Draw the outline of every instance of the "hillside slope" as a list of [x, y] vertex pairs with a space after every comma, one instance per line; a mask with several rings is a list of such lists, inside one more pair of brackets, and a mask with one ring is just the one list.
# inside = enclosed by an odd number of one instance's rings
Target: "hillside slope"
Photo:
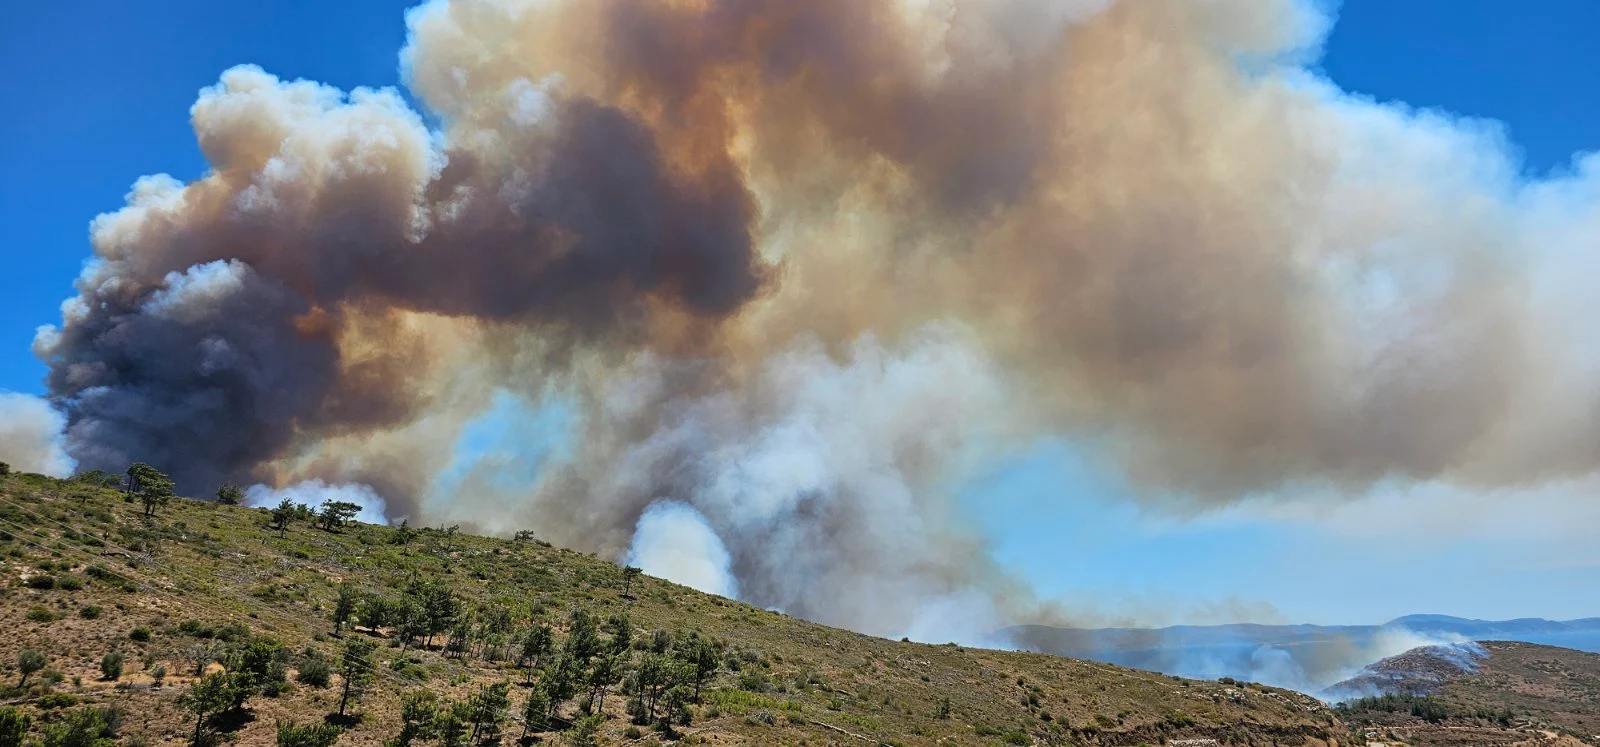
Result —
[[1556, 732], [1600, 744], [1600, 655], [1556, 647], [1518, 642], [1491, 641], [1475, 644], [1423, 647], [1377, 662], [1357, 676], [1330, 689], [1330, 694], [1345, 701], [1340, 710], [1353, 726], [1388, 729], [1413, 735], [1433, 734], [1485, 743], [1519, 741], [1531, 733]]
[[[179, 500], [157, 507], [152, 518], [115, 490], [27, 475], [0, 478], [0, 536], [7, 582], [0, 610], [0, 659], [12, 668], [8, 686], [24, 677], [15, 664], [25, 648], [45, 653], [49, 665], [3, 695], [34, 718], [33, 733], [66, 728], [70, 715], [100, 704], [122, 708], [121, 740], [132, 744], [187, 743], [196, 731], [246, 744], [273, 743], [277, 719], [345, 726], [339, 744], [378, 745], [401, 732], [403, 694], [425, 690], [459, 703], [493, 683], [510, 683], [510, 713], [518, 713], [574, 639], [574, 608], [601, 622], [594, 648], [615, 653], [616, 671], [599, 679], [598, 743], [829, 744], [1140, 744], [1187, 738], [1242, 744], [1323, 744], [1344, 733], [1334, 714], [1309, 696], [1264, 687], [1198, 682], [1058, 657], [883, 640], [816, 625], [644, 576], [630, 582], [613, 563], [542, 543], [353, 524], [331, 532], [297, 519], [279, 535], [266, 511]], [[678, 721], [667, 734], [629, 723], [639, 670], [667, 667], [704, 640], [718, 647], [699, 703], [686, 695], [686, 684], [662, 695], [662, 713]], [[223, 661], [242, 672], [258, 665], [263, 684], [242, 708], [198, 720], [182, 706], [199, 670], [222, 676]], [[412, 641], [392, 624], [400, 607], [430, 590], [447, 589], [461, 609], [447, 629]], [[340, 647], [356, 639], [374, 642], [371, 682], [346, 719], [333, 718], [341, 698]], [[540, 624], [554, 628], [554, 650], [539, 673], [516, 662], [527, 631]], [[558, 705], [556, 719], [529, 739], [556, 739], [552, 732], [579, 721], [582, 691]], [[341, 639], [330, 636], [341, 585], [355, 612]], [[296, 681], [320, 659], [336, 670], [325, 688]], [[117, 677], [102, 676], [102, 659], [119, 651], [126, 663]], [[632, 645], [617, 645], [616, 615], [629, 617]], [[504, 741], [522, 736], [522, 725], [506, 721]], [[585, 692], [591, 669], [578, 668]], [[371, 617], [377, 628], [353, 627]]]
[[1465, 639], [1523, 641], [1587, 651], [1600, 651], [1600, 617], [1563, 621], [1528, 619], [1497, 621], [1468, 619], [1439, 615], [1409, 615], [1378, 625], [1281, 625], [1235, 624], [1207, 626], [1176, 626], [1154, 629], [1128, 628], [1073, 629], [1044, 626], [1017, 626], [1001, 632], [1004, 637], [1022, 649], [1108, 662], [1123, 666], [1207, 679], [1229, 676], [1315, 691], [1349, 677], [1356, 668], [1425, 643]]

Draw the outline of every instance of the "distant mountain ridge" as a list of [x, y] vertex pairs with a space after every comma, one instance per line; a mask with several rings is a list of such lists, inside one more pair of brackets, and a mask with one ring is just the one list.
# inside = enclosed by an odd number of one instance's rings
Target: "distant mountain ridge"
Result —
[[1511, 620], [1495, 621], [1462, 618], [1444, 615], [1419, 614], [1400, 617], [1385, 623], [1383, 627], [1401, 627], [1418, 632], [1451, 632], [1471, 638], [1486, 636], [1500, 636], [1506, 633], [1553, 634], [1600, 631], [1600, 616], [1563, 621], [1556, 621], [1540, 618], [1520, 618]]
[[1211, 679], [1227, 676], [1313, 692], [1355, 675], [1365, 666], [1419, 646], [1462, 641], [1504, 640], [1564, 647], [1581, 651], [1600, 652], [1600, 617], [1558, 621], [1543, 619], [1481, 620], [1434, 614], [1413, 614], [1376, 625], [1274, 625], [1247, 623], [1204, 626], [1184, 625], [1155, 628], [1114, 628], [1080, 629], [1043, 626], [1019, 626], [1001, 630], [998, 635], [1020, 649], [1101, 661], [1183, 676]]

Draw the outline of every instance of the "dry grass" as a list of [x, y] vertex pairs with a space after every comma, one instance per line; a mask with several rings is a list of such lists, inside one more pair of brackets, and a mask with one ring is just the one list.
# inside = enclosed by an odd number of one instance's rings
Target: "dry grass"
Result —
[[[350, 582], [368, 593], [395, 594], [413, 574], [442, 578], [472, 603], [508, 605], [523, 621], [533, 614], [557, 621], [573, 606], [584, 606], [601, 618], [626, 610], [643, 635], [654, 629], [712, 636], [727, 642], [741, 669], [718, 671], [681, 742], [718, 745], [935, 744], [1156, 744], [1178, 738], [1208, 738], [1236, 744], [1322, 744], [1345, 732], [1331, 712], [1306, 695], [1264, 687], [1198, 682], [1052, 656], [889, 641], [824, 627], [644, 576], [634, 583], [632, 599], [623, 598], [621, 568], [602, 559], [537, 543], [424, 531], [408, 546], [389, 544], [390, 528], [359, 525], [332, 534], [298, 523], [279, 539], [262, 511], [180, 500], [147, 521], [116, 492], [26, 475], [0, 478], [0, 548], [7, 585], [0, 592], [0, 659], [11, 669], [6, 685], [16, 683], [16, 653], [28, 646], [47, 653], [53, 674], [38, 673], [9, 696], [46, 720], [74, 702], [121, 705], [129, 715], [123, 733], [153, 743], [185, 742], [192, 724], [175, 702], [193, 673], [190, 650], [215, 643], [192, 633], [230, 624], [276, 638], [295, 651], [309, 645], [333, 654], [326, 618], [339, 583]], [[397, 731], [399, 694], [408, 687], [426, 687], [448, 697], [460, 697], [480, 683], [522, 679], [509, 665], [448, 658], [440, 650], [406, 652], [427, 682], [405, 681], [390, 664], [403, 656], [393, 640], [382, 640], [376, 657], [384, 672], [360, 706], [361, 720], [339, 743], [375, 746]], [[274, 719], [320, 720], [337, 705], [335, 689], [292, 686], [275, 698], [252, 698], [249, 719], [231, 733], [240, 745], [271, 743]], [[627, 742], [622, 697], [611, 697], [600, 739], [606, 745]], [[126, 675], [116, 683], [98, 681], [100, 657], [113, 648], [126, 653]], [[26, 580], [43, 574], [57, 578], [56, 589], [32, 588]], [[129, 638], [134, 627], [150, 631], [145, 642]], [[62, 589], [63, 578], [76, 579], [82, 588]], [[152, 677], [157, 666], [167, 671], [163, 684]], [[647, 730], [639, 745], [662, 740]], [[939, 717], [941, 699], [949, 701], [948, 717]], [[514, 709], [525, 691], [513, 688]]]

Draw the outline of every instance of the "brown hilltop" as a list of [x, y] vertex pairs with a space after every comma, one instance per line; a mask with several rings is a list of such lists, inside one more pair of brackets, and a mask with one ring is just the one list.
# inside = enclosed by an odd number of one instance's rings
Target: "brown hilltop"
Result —
[[1378, 662], [1353, 679], [1330, 688], [1330, 692], [1365, 693], [1370, 696], [1341, 705], [1342, 716], [1353, 728], [1371, 730], [1388, 739], [1410, 743], [1551, 745], [1578, 742], [1600, 745], [1600, 655], [1565, 648], [1520, 642], [1490, 641], [1481, 643], [1481, 652], [1463, 663], [1460, 647], [1423, 647]]

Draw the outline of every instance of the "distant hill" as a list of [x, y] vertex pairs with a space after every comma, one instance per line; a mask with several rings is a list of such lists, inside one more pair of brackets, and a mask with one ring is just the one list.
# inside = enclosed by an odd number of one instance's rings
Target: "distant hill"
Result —
[[1423, 647], [1374, 663], [1352, 679], [1334, 685], [1324, 696], [1346, 702], [1339, 708], [1347, 723], [1360, 728], [1381, 730], [1383, 738], [1409, 742], [1440, 741], [1488, 744], [1524, 741], [1532, 734], [1555, 732], [1600, 745], [1600, 655], [1544, 645], [1502, 641]]
[[1441, 615], [1409, 615], [1390, 621], [1381, 627], [1406, 629], [1425, 635], [1457, 635], [1474, 640], [1510, 640], [1534, 643], [1550, 643], [1546, 639], [1553, 639], [1561, 642], [1551, 644], [1583, 651], [1600, 652], [1600, 617], [1595, 617], [1564, 621], [1553, 621], [1540, 618], [1524, 618], [1500, 621], [1477, 620]]
[[1123, 628], [1075, 629], [1024, 625], [1003, 630], [1000, 635], [1022, 649], [1095, 660], [1189, 677], [1212, 679], [1225, 676], [1314, 692], [1356, 674], [1363, 666], [1422, 645], [1463, 640], [1509, 640], [1553, 645], [1600, 653], [1600, 617], [1558, 622], [1534, 618], [1502, 621], [1483, 621], [1439, 615], [1409, 615], [1378, 625], [1329, 626], [1236, 624], [1212, 626], [1177, 626], [1155, 629]]
[[[630, 578], [613, 562], [536, 541], [469, 536], [447, 531], [335, 522], [327, 529], [296, 513], [280, 531], [267, 511], [180, 500], [154, 507], [153, 516], [113, 489], [31, 475], [0, 475], [0, 663], [0, 740], [21, 716], [32, 720], [29, 740], [55, 746], [73, 728], [83, 744], [180, 745], [201, 732], [204, 743], [273, 744], [279, 720], [340, 726], [339, 746], [401, 744], [403, 716], [432, 701], [443, 716], [418, 722], [443, 729], [464, 712], [480, 744], [512, 744], [523, 734], [513, 715], [548, 684], [558, 693], [553, 719], [532, 726], [528, 742], [585, 743], [582, 731], [584, 705], [594, 700], [593, 744], [840, 745], [1094, 744], [1109, 747], [1209, 739], [1231, 744], [1325, 745], [1348, 734], [1329, 708], [1310, 696], [1264, 686], [1202, 682], [1053, 656], [879, 639], [818, 625], [648, 577]], [[351, 640], [371, 643], [370, 663], [349, 671], [371, 679], [344, 719], [336, 715], [345, 684], [341, 652]], [[197, 681], [222, 683], [222, 708], [198, 720], [185, 704]], [[553, 633], [549, 652], [524, 661], [529, 633], [546, 625]], [[343, 596], [353, 612], [336, 637], [331, 618]], [[418, 747], [442, 744], [439, 730], [411, 740]], [[692, 673], [707, 665], [698, 699]]]

